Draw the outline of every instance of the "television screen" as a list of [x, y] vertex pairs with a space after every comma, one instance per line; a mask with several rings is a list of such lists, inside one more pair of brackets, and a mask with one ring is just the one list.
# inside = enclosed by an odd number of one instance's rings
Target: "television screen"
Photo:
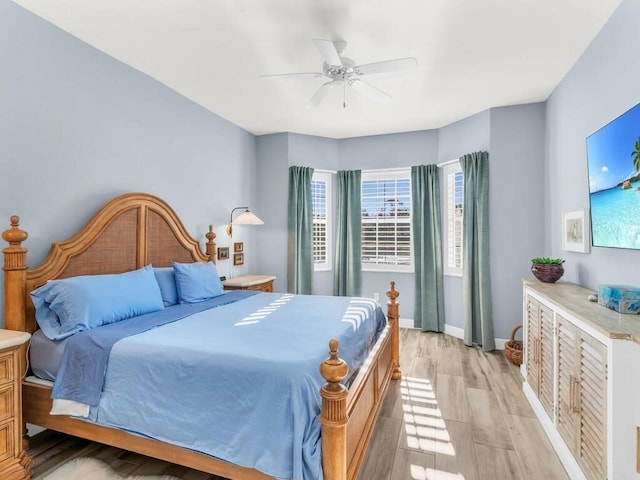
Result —
[[587, 148], [590, 201], [592, 244], [597, 247], [610, 247], [640, 249], [640, 103], [591, 135], [587, 139]]

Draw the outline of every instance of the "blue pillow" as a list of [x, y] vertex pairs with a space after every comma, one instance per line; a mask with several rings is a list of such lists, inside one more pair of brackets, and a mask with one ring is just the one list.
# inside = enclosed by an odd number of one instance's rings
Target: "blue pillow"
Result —
[[165, 267], [161, 268], [154, 268], [154, 273], [159, 286], [164, 306], [166, 307], [178, 304], [178, 297], [174, 272], [173, 267]]
[[173, 265], [178, 296], [180, 303], [194, 303], [218, 296], [224, 293], [223, 286], [221, 282], [215, 265], [211, 262], [178, 263], [174, 261]]
[[45, 335], [52, 340], [60, 340], [79, 332], [119, 321], [139, 315], [164, 309], [162, 297], [152, 267], [149, 265], [141, 269], [120, 274], [78, 276], [64, 279], [50, 281], [32, 292], [31, 297], [36, 309], [36, 320]]

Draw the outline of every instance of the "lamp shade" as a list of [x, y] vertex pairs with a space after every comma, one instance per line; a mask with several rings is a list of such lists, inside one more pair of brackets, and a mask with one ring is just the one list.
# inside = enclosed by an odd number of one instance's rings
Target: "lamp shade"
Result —
[[262, 225], [265, 223], [254, 214], [248, 210], [247, 210], [241, 214], [231, 222], [234, 225]]
[[[233, 230], [233, 225], [262, 225], [265, 223], [260, 219], [256, 215], [249, 211], [248, 207], [235, 207], [230, 214], [230, 218], [229, 223], [226, 229], [227, 235], [232, 236]], [[244, 212], [237, 216], [235, 219], [233, 218], [234, 212], [239, 210], [244, 210]]]

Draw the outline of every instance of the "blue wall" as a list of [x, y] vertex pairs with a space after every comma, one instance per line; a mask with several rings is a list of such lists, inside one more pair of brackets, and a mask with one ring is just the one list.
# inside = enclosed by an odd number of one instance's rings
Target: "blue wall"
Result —
[[[45, 257], [52, 241], [65, 239], [77, 231], [104, 202], [123, 192], [142, 191], [158, 195], [174, 208], [191, 234], [202, 240], [209, 224], [216, 225], [219, 246], [227, 242], [224, 227], [233, 206], [256, 203], [256, 142], [254, 136], [193, 103], [152, 79], [89, 46], [7, 0], [0, 1], [0, 164], [3, 177], [0, 192], [0, 230], [8, 228], [10, 214], [20, 214], [22, 228], [28, 231], [29, 266], [37, 266]], [[253, 270], [257, 253], [251, 232], [242, 232], [247, 243], [245, 272]], [[227, 261], [220, 264], [221, 274], [227, 269]]]
[[630, 108], [640, 102], [640, 65], [637, 60], [640, 56], [640, 43], [637, 32], [640, 15], [640, 3], [636, 0], [624, 0], [601, 31], [547, 101], [546, 125], [545, 184], [545, 251], [552, 256], [561, 256], [566, 259], [565, 268], [565, 279], [595, 290], [598, 284], [610, 283], [640, 285], [640, 274], [637, 267], [640, 262], [640, 251], [597, 247], [592, 247], [589, 254], [562, 251], [561, 217], [563, 211], [589, 207], [589, 193], [585, 138]]
[[287, 291], [287, 218], [288, 190], [287, 186], [288, 172], [288, 154], [289, 134], [273, 134], [257, 137], [257, 193], [256, 205], [254, 209], [259, 217], [266, 223], [262, 226], [255, 228], [259, 246], [259, 252], [256, 273], [275, 275], [274, 290], [280, 292]]

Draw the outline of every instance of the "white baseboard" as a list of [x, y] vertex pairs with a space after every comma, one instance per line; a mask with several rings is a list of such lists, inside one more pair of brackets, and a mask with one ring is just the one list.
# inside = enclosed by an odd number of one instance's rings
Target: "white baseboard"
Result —
[[400, 319], [399, 324], [400, 328], [403, 328], [414, 329], [414, 323], [413, 319], [401, 318]]
[[502, 339], [496, 338], [494, 339], [495, 343], [495, 348], [498, 350], [504, 350], [505, 348], [505, 343], [510, 340], [508, 339]]
[[445, 323], [445, 333], [460, 339], [464, 339], [464, 329], [462, 328], [451, 325]]
[[[445, 329], [444, 333], [460, 339], [464, 339], [464, 329], [449, 324], [445, 324]], [[402, 328], [415, 328], [413, 319], [400, 318], [399, 326]], [[509, 340], [507, 339], [494, 338], [496, 350], [505, 350], [505, 343]]]

